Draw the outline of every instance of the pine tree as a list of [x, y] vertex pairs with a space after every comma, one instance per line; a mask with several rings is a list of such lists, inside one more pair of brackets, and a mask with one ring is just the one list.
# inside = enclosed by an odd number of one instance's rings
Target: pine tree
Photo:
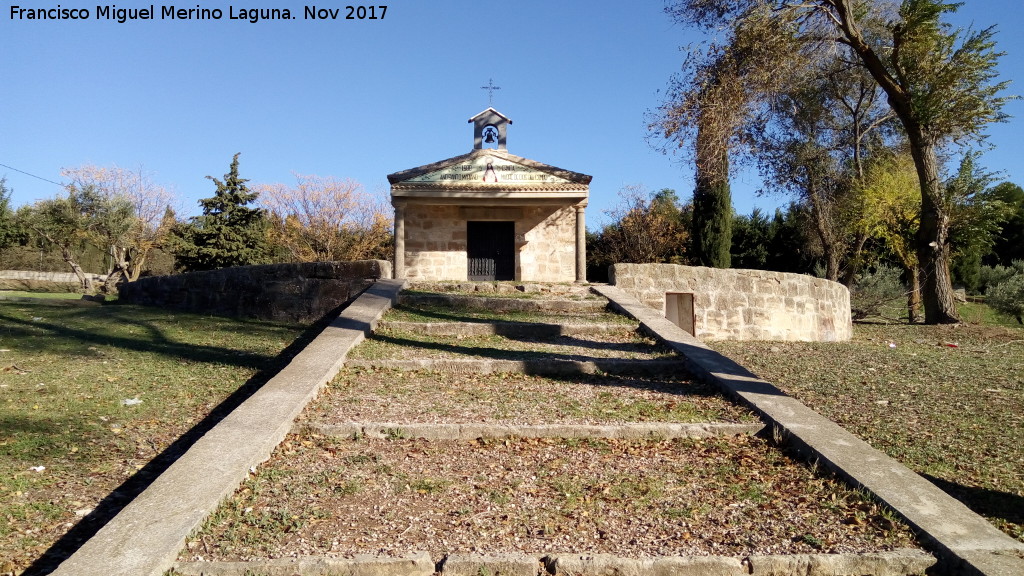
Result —
[[267, 221], [263, 210], [249, 206], [256, 201], [258, 194], [249, 190], [246, 185], [247, 180], [238, 176], [238, 160], [239, 154], [235, 154], [223, 182], [210, 176], [206, 176], [216, 185], [215, 196], [198, 201], [204, 210], [202, 215], [191, 219], [188, 224], [179, 225], [175, 230], [174, 250], [177, 268], [184, 271], [208, 270], [227, 267], [268, 263], [270, 251], [266, 235]]

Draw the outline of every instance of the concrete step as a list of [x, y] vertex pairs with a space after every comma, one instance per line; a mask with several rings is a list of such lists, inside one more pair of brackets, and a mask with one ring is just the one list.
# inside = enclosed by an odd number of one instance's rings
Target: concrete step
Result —
[[613, 323], [569, 323], [513, 322], [506, 321], [490, 322], [432, 322], [384, 321], [379, 326], [381, 330], [414, 331], [424, 334], [436, 336], [472, 336], [495, 335], [515, 337], [552, 338], [562, 336], [571, 336], [612, 334], [635, 331], [636, 324]]
[[691, 423], [649, 422], [606, 425], [563, 424], [523, 425], [492, 423], [454, 424], [442, 423], [351, 422], [340, 424], [300, 424], [295, 427], [296, 432], [310, 432], [334, 437], [399, 438], [418, 438], [430, 440], [461, 440], [521, 438], [581, 438], [645, 439], [705, 438], [743, 434], [756, 434], [764, 429], [763, 423]]
[[409, 290], [429, 292], [455, 294], [498, 295], [543, 295], [551, 297], [576, 299], [593, 297], [594, 293], [589, 285], [556, 283], [522, 282], [489, 282], [485, 281], [473, 282], [415, 281], [411, 281], [406, 285]]
[[628, 359], [606, 358], [587, 361], [556, 359], [512, 360], [478, 359], [377, 359], [373, 360], [355, 359], [346, 360], [346, 368], [381, 368], [405, 371], [427, 371], [480, 374], [505, 373], [517, 373], [542, 375], [614, 374], [687, 374], [685, 359]]
[[807, 576], [833, 576], [837, 574], [852, 574], [896, 576], [922, 574], [936, 562], [933, 557], [917, 549], [874, 553], [726, 556], [678, 556], [634, 559], [606, 554], [581, 555], [577, 554], [496, 554], [490, 555], [461, 553], [449, 554], [435, 563], [426, 552], [413, 553], [403, 557], [389, 557], [362, 555], [351, 558], [308, 557], [244, 562], [181, 562], [175, 565], [175, 572], [184, 576], [245, 576], [249, 574], [320, 576], [331, 574], [349, 574], [365, 576], [477, 576], [484, 574], [508, 576], [606, 576], [610, 574], [629, 576], [668, 574], [679, 576], [745, 576], [749, 574], [799, 574]]
[[608, 300], [599, 297], [583, 299], [551, 298], [521, 298], [434, 293], [413, 293], [403, 292], [399, 297], [399, 304], [405, 306], [423, 306], [446, 307], [457, 309], [477, 309], [495, 312], [528, 312], [591, 313], [604, 311], [608, 305]]

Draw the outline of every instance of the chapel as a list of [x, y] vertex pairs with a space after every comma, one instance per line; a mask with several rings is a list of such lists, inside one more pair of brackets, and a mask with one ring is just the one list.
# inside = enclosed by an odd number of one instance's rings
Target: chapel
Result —
[[512, 120], [490, 107], [469, 119], [473, 127], [473, 149], [468, 153], [388, 175], [395, 214], [394, 277], [421, 280], [472, 281], [586, 282], [585, 213], [592, 176], [559, 168], [508, 153], [506, 136]]

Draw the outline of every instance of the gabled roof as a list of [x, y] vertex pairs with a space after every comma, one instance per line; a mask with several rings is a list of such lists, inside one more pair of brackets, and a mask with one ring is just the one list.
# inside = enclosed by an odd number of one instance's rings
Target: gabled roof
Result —
[[471, 123], [475, 121], [483, 116], [488, 115], [495, 115], [506, 121], [510, 124], [512, 123], [512, 120], [498, 111], [492, 107], [489, 107], [468, 120]]
[[[504, 150], [492, 149], [476, 149], [469, 153], [387, 175], [393, 191], [407, 189], [429, 189], [448, 190], [452, 189], [505, 190], [588, 190], [592, 176], [559, 168], [511, 154]], [[491, 169], [490, 175], [485, 171]]]

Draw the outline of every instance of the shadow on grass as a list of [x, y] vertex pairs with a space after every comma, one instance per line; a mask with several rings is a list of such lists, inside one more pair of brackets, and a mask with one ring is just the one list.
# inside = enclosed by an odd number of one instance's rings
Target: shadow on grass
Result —
[[[306, 330], [261, 370], [216, 407], [210, 413], [136, 473], [125, 481], [101, 501], [91, 513], [80, 521], [23, 572], [23, 576], [39, 576], [49, 574], [101, 529], [177, 460], [195, 443], [256, 392], [311, 342], [335, 318], [333, 313]], [[198, 351], [189, 354], [189, 346], [167, 343], [166, 352], [199, 361], [222, 362], [239, 365], [239, 358], [226, 351], [219, 353], [214, 347], [200, 346]], [[114, 339], [124, 341], [131, 347], [131, 339]], [[110, 344], [110, 340], [104, 340], [103, 344]], [[82, 332], [71, 329], [72, 333]], [[263, 363], [268, 361], [261, 357]]]
[[406, 304], [396, 305], [395, 310], [421, 317], [446, 322], [457, 322], [487, 324], [492, 323], [535, 323], [534, 318], [568, 316], [575, 316], [594, 314], [596, 312], [589, 312], [572, 314], [564, 312], [550, 311], [503, 311], [499, 312], [484, 308], [444, 308], [440, 306], [426, 306]]
[[[39, 317], [27, 319], [0, 312], [0, 324], [4, 325], [3, 336], [19, 341], [19, 347], [25, 350], [58, 352], [78, 356], [84, 347], [89, 345], [114, 347], [119, 349], [159, 354], [196, 362], [221, 364], [252, 368], [266, 361], [269, 357], [251, 354], [240, 354], [236, 351], [217, 346], [180, 342], [170, 339], [156, 323], [147, 321], [147, 311], [142, 307], [107, 306], [78, 311], [66, 311], [64, 318], [72, 321], [76, 314], [100, 315], [118, 329], [137, 328], [141, 332], [139, 336], [129, 336], [108, 331], [101, 332], [91, 331]], [[229, 319], [241, 328], [249, 322], [243, 320]], [[268, 326], [267, 322], [258, 322], [262, 326]]]
[[[527, 350], [510, 350], [492, 347], [459, 345], [440, 342], [432, 342], [397, 336], [375, 334], [372, 340], [393, 346], [431, 350], [462, 356], [468, 359], [477, 358], [500, 360], [517, 360], [588, 361], [599, 362], [615, 359], [603, 356]], [[546, 339], [542, 336], [532, 337], [524, 337], [519, 332], [513, 335], [505, 334], [507, 338], [530, 344], [535, 344], [539, 347], [547, 345], [570, 346], [590, 349], [642, 354], [664, 354], [663, 359], [672, 359], [669, 351], [658, 345], [626, 342], [603, 342], [587, 340], [570, 336], [560, 336], [556, 339]]]
[[922, 473], [922, 476], [978, 514], [990, 518], [997, 518], [1018, 526], [1020, 531], [1024, 534], [1024, 497], [1012, 493], [973, 486], [967, 486], [930, 475]]

